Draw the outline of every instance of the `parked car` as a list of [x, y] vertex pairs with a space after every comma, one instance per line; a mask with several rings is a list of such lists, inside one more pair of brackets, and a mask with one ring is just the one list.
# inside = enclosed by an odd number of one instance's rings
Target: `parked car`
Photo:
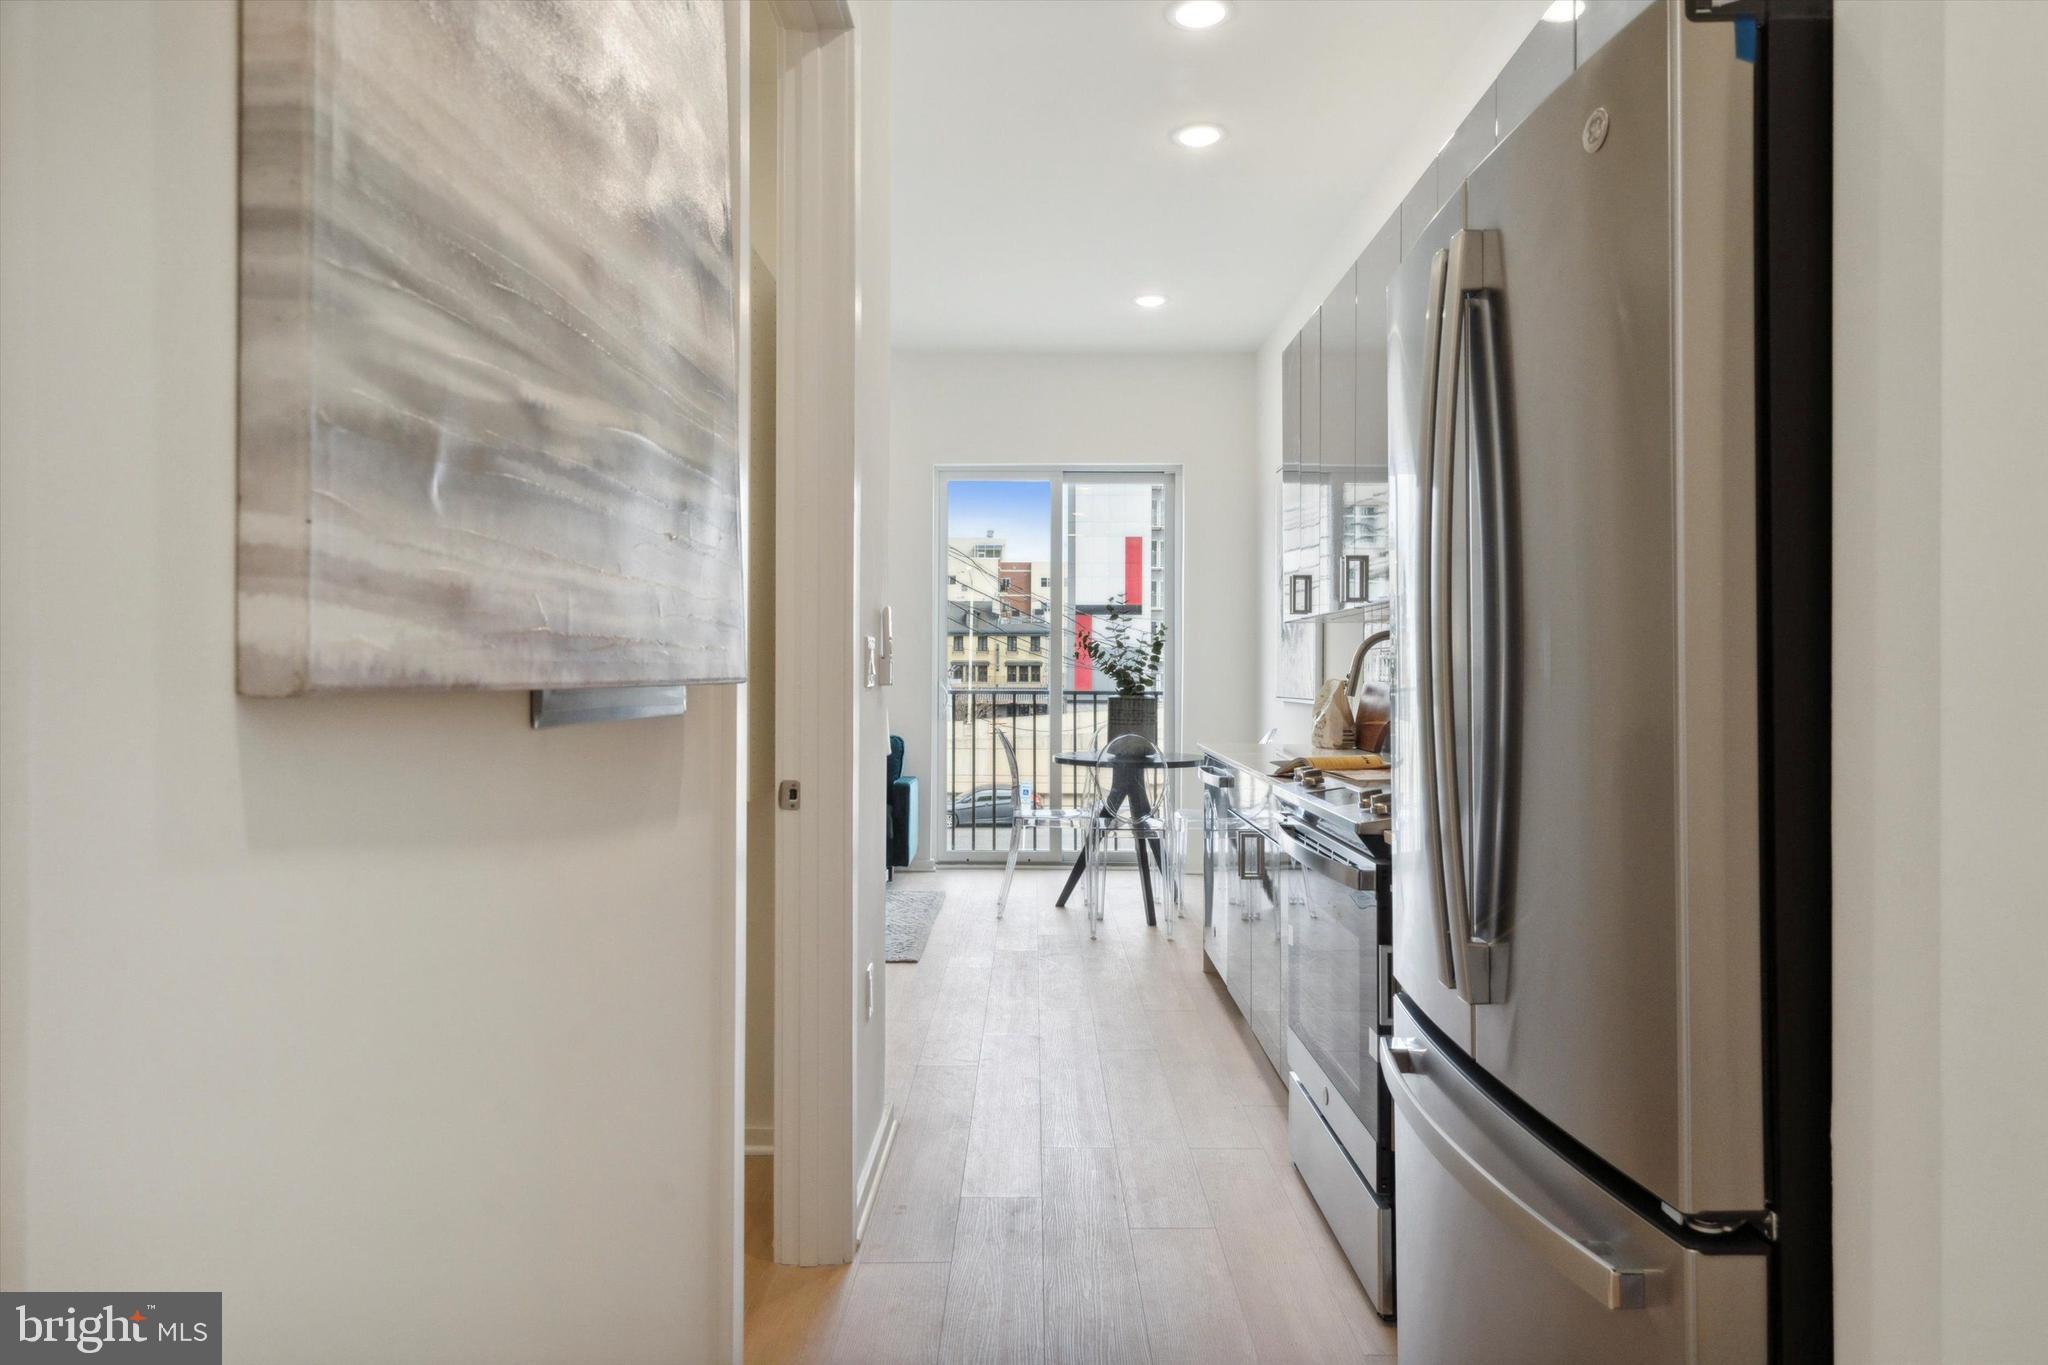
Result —
[[[996, 787], [981, 787], [955, 798], [951, 807], [951, 823], [956, 827], [1009, 825], [1014, 817], [1013, 794], [1008, 786]], [[1035, 806], [1037, 798], [1033, 796], [1027, 799]]]

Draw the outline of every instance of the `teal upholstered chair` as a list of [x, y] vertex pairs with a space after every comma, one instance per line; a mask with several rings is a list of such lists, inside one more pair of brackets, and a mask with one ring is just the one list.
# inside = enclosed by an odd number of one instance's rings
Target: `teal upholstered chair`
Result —
[[905, 742], [900, 736], [891, 736], [887, 772], [886, 858], [891, 877], [896, 867], [907, 866], [914, 860], [918, 845], [918, 778], [904, 774]]

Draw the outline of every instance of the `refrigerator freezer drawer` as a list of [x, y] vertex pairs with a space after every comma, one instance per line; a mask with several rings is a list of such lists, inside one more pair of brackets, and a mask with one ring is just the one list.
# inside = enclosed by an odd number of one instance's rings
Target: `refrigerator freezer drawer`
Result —
[[1289, 1154], [1377, 1311], [1386, 1318], [1394, 1315], [1393, 1256], [1393, 1208], [1391, 1202], [1381, 1202], [1368, 1186], [1298, 1077], [1290, 1073]]
[[1394, 1035], [1382, 1052], [1382, 1070], [1394, 1095], [1396, 1180], [1402, 1207], [1396, 1247], [1402, 1278], [1401, 1351], [1403, 1365], [1760, 1365], [1767, 1357], [1767, 1257], [1763, 1254], [1706, 1254], [1682, 1244], [1559, 1155], [1471, 1081], [1466, 1065], [1423, 1027], [1405, 1000], [1397, 1000]]

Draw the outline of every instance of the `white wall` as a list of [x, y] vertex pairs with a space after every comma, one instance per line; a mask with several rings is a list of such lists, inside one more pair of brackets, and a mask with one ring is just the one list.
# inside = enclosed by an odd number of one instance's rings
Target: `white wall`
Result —
[[1257, 737], [1256, 658], [1248, 640], [1257, 618], [1258, 587], [1271, 581], [1257, 556], [1253, 359], [1246, 354], [1045, 354], [898, 351], [895, 358], [893, 458], [889, 523], [891, 600], [895, 603], [899, 662], [889, 704], [891, 725], [907, 739], [909, 771], [918, 774], [926, 817], [920, 853], [928, 861], [940, 836], [936, 683], [934, 493], [938, 465], [1069, 464], [1179, 465], [1184, 533], [1181, 582], [1184, 744]]
[[1861, 1362], [2008, 1361], [2038, 1358], [2048, 1327], [2040, 1230], [2048, 1218], [2039, 1166], [2048, 1145], [2048, 1031], [2040, 1007], [2048, 966], [2038, 848], [2048, 813], [2040, 771], [2048, 750], [2042, 542], [2048, 533], [2047, 346], [2038, 320], [2048, 306], [2048, 265], [2029, 245], [2048, 216], [2048, 183], [2034, 136], [2048, 115], [2037, 55], [2048, 46], [2048, 6], [1848, 3], [1837, 6], [1836, 303], [1835, 1135], [1838, 1359]]
[[228, 1361], [669, 1361], [723, 1356], [733, 1296], [735, 689], [694, 688], [686, 719], [530, 732], [524, 695], [364, 695], [250, 703], [234, 697], [237, 14], [226, 2], [0, 6], [0, 1047], [0, 1281], [12, 1288], [152, 1287], [224, 1291]]
[[[855, 361], [855, 643], [878, 631], [880, 610], [888, 600], [888, 561], [898, 510], [891, 501], [890, 196], [890, 103], [891, 6], [863, 0], [855, 12], [859, 78], [859, 220], [856, 234], [857, 334]], [[885, 833], [889, 690], [862, 690], [857, 700], [854, 915], [855, 1085], [854, 1143], [855, 1177], [872, 1173], [885, 1119]], [[863, 973], [871, 966], [876, 1006], [866, 1012]]]
[[[1836, 24], [1835, 699], [1834, 1141], [1839, 1359], [1860, 1362], [1940, 1361], [1940, 872], [1940, 507], [1942, 308], [1943, 17], [1933, 4], [1841, 5]], [[1894, 779], [1902, 747], [1914, 752], [1926, 800], [1905, 801]]]

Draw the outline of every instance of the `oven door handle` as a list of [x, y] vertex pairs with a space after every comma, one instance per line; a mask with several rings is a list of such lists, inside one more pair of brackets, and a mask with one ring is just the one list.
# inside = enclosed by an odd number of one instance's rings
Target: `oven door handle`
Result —
[[1299, 866], [1335, 882], [1350, 891], [1370, 891], [1376, 887], [1376, 869], [1369, 865], [1363, 867], [1325, 852], [1307, 843], [1299, 827], [1282, 818], [1271, 837]]

